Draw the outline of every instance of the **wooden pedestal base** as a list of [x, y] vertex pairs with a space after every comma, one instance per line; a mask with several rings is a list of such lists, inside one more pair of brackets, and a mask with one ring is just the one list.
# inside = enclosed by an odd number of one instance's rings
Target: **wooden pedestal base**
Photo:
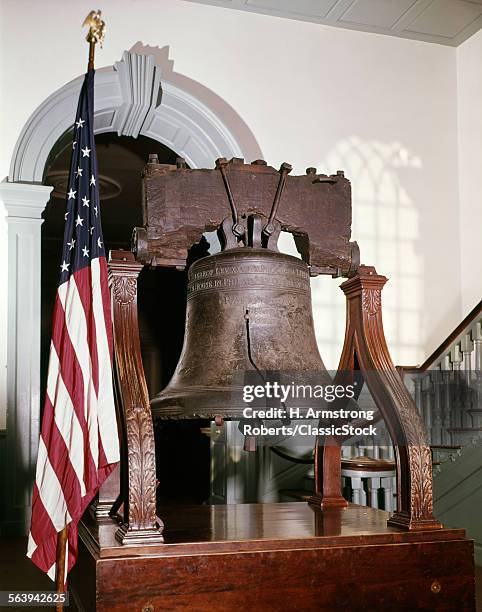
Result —
[[88, 514], [80, 525], [79, 557], [77, 565], [71, 573], [69, 586], [82, 610], [127, 611], [188, 610], [218, 612], [236, 609], [240, 611], [339, 610], [475, 610], [473, 543], [465, 539], [463, 529], [443, 529], [406, 532], [387, 526], [388, 513], [350, 504], [347, 508], [322, 510], [303, 503], [291, 503], [163, 508], [165, 544], [153, 546], [121, 546], [114, 536], [118, 526], [110, 519], [97, 525]]

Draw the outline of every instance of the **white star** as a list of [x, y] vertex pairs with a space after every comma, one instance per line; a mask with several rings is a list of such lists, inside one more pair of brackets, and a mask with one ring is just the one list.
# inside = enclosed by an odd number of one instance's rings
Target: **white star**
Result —
[[88, 257], [89, 253], [89, 252], [86, 246], [84, 248], [83, 246], [82, 253], [83, 251], [83, 256], [84, 256]]
[[90, 234], [91, 235], [92, 235], [94, 230], [94, 226], [91, 226], [89, 230]]
[[76, 226], [83, 226], [83, 219], [79, 217], [81, 216], [79, 214], [78, 216], [75, 222], [76, 222]]
[[77, 143], [77, 141], [73, 141], [72, 145], [72, 149], [75, 149], [75, 147]]
[[80, 167], [79, 167], [76, 172], [76, 176], [78, 177], [80, 176], [81, 178], [83, 170], [81, 167]]
[[85, 122], [82, 118], [79, 118], [79, 119], [76, 123], [77, 128], [82, 128]]
[[95, 215], [97, 216], [98, 214], [98, 210], [97, 206], [94, 206]]
[[89, 207], [89, 203], [90, 201], [85, 195], [83, 199], [82, 197], [83, 206], [88, 207]]
[[73, 188], [70, 188], [70, 191], [68, 193], [68, 199], [71, 199], [75, 198], [76, 193], [77, 192], [71, 189]]
[[102, 248], [102, 242], [99, 236], [97, 243], [98, 241], [98, 247], [101, 248]]
[[67, 220], [67, 216], [68, 218], [69, 211], [67, 211], [64, 216], [64, 219]]
[[83, 149], [81, 149], [82, 153], [83, 153], [83, 157], [90, 157], [90, 151], [91, 151], [87, 146]]
[[70, 265], [70, 263], [66, 263], [64, 260], [61, 266], [61, 272], [65, 272], [69, 270], [68, 269]]
[[92, 175], [90, 181], [90, 185], [94, 185], [96, 184], [96, 180], [93, 174]]
[[67, 243], [69, 246], [69, 250], [72, 250], [74, 248], [75, 242], [75, 238], [74, 240], [73, 238], [71, 242], [67, 242]]

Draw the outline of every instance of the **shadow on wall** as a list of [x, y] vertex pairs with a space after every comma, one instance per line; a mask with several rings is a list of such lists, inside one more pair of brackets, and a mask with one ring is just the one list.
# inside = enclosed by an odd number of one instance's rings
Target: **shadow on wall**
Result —
[[[423, 309], [424, 303], [424, 261], [421, 248], [421, 237], [419, 213], [403, 184], [404, 178], [401, 171], [418, 172], [423, 168], [421, 159], [398, 142], [386, 143], [374, 140], [363, 140], [356, 135], [337, 142], [318, 167], [325, 169], [343, 169], [352, 183], [353, 197], [353, 237], [360, 246], [362, 263], [375, 266], [378, 273], [386, 275], [390, 280], [383, 292], [383, 308], [385, 332], [390, 351], [396, 364], [416, 364], [424, 359]], [[312, 280], [314, 318], [317, 338], [321, 353], [327, 368], [336, 368], [343, 344], [345, 325], [345, 298], [339, 287], [343, 279], [334, 280], [328, 277], [317, 277]]]
[[161, 47], [145, 45], [140, 40], [131, 47], [130, 52], [142, 55], [150, 55], [154, 56], [156, 64], [161, 70], [161, 81], [167, 81], [178, 87], [200, 101], [217, 116], [222, 118], [224, 123], [231, 133], [236, 135], [236, 139], [247, 157], [245, 161], [250, 162], [262, 158], [262, 152], [253, 134], [248, 126], [231, 106], [215, 93], [200, 83], [186, 76], [174, 71], [174, 60], [169, 59], [169, 46]]

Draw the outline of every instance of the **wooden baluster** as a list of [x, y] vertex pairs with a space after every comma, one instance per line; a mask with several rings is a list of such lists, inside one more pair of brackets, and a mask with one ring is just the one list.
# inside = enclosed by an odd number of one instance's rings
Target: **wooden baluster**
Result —
[[453, 372], [452, 380], [453, 384], [451, 398], [451, 410], [450, 414], [451, 426], [465, 428], [469, 424], [467, 421], [465, 408], [463, 404], [461, 380], [463, 355], [460, 344], [456, 344], [451, 351], [451, 357]]
[[467, 333], [462, 337], [460, 345], [463, 357], [463, 367], [465, 375], [465, 379], [468, 386], [470, 386], [472, 377], [472, 353], [474, 349], [474, 344], [472, 341], [470, 333]]
[[450, 355], [446, 355], [442, 361], [443, 375], [442, 373], [443, 387], [443, 392], [441, 406], [441, 445], [449, 445], [452, 443], [451, 420], [452, 399], [451, 396], [451, 387], [453, 379], [452, 363], [450, 359]]
[[393, 477], [382, 477], [380, 484], [383, 490], [384, 498], [384, 509], [389, 512], [393, 512]]
[[421, 380], [418, 374], [412, 377], [414, 387], [414, 400], [415, 404], [424, 419], [421, 391]]
[[378, 490], [381, 486], [381, 477], [371, 477], [368, 479], [369, 485], [368, 485], [370, 497], [370, 506], [373, 508], [378, 509], [379, 504], [378, 503]]
[[430, 373], [426, 372], [423, 376], [421, 383], [422, 387], [422, 398], [424, 409], [424, 423], [427, 431], [428, 443], [431, 444], [432, 442], [432, 404], [433, 384]]
[[352, 495], [352, 500], [354, 504], [362, 505], [366, 505], [366, 496], [363, 485], [363, 481], [361, 477], [357, 477], [351, 476], [351, 487], [353, 492]]
[[[477, 407], [482, 405], [482, 322], [478, 321], [472, 329], [471, 332], [474, 348], [474, 365], [472, 373], [473, 373], [472, 381], [475, 388], [475, 398], [474, 402]], [[479, 413], [474, 413], [476, 414], [473, 425], [477, 427], [482, 427], [482, 415]]]
[[442, 410], [441, 406], [442, 400], [442, 396], [443, 374], [440, 368], [433, 373], [434, 387], [433, 416], [432, 424], [433, 422], [432, 431], [431, 440], [432, 445], [441, 445], [442, 443], [441, 429], [442, 421]]
[[472, 354], [474, 347], [470, 333], [465, 333], [462, 338], [460, 345], [463, 358], [463, 376], [461, 379], [461, 383], [463, 383], [463, 405], [461, 406], [463, 419], [463, 426], [471, 428], [474, 427], [474, 422], [472, 410], [475, 406], [472, 401], [472, 386], [473, 382], [472, 371]]
[[474, 371], [479, 378], [482, 370], [482, 322], [477, 322], [472, 331], [472, 338], [474, 346]]

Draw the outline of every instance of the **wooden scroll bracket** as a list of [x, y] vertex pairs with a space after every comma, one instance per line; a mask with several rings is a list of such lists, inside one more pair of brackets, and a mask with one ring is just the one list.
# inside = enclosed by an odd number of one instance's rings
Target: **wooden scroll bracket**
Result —
[[[397, 510], [389, 520], [387, 524], [409, 530], [437, 529], [443, 527], [433, 516], [432, 467], [430, 448], [427, 443], [422, 419], [390, 356], [383, 330], [381, 303], [381, 291], [388, 278], [377, 274], [375, 268], [361, 265], [356, 275], [343, 283], [341, 287], [347, 298], [347, 315], [344, 345], [338, 370], [339, 374], [352, 371], [357, 364], [367, 386], [384, 420], [395, 447], [397, 482]], [[319, 458], [315, 493], [312, 503], [321, 504], [323, 508], [338, 504], [342, 505], [340, 489], [341, 483], [341, 458], [340, 445], [326, 444], [322, 449], [318, 442], [314, 458]]]
[[142, 362], [137, 310], [137, 278], [144, 265], [136, 262], [133, 253], [125, 251], [111, 251], [109, 262], [109, 280], [111, 288], [114, 336], [114, 357], [116, 384], [118, 403], [122, 425], [120, 483], [121, 481], [121, 495], [124, 501], [123, 523], [116, 533], [116, 537], [122, 544], [143, 545], [163, 543], [162, 528], [156, 516], [156, 479], [154, 433], [148, 393]]

